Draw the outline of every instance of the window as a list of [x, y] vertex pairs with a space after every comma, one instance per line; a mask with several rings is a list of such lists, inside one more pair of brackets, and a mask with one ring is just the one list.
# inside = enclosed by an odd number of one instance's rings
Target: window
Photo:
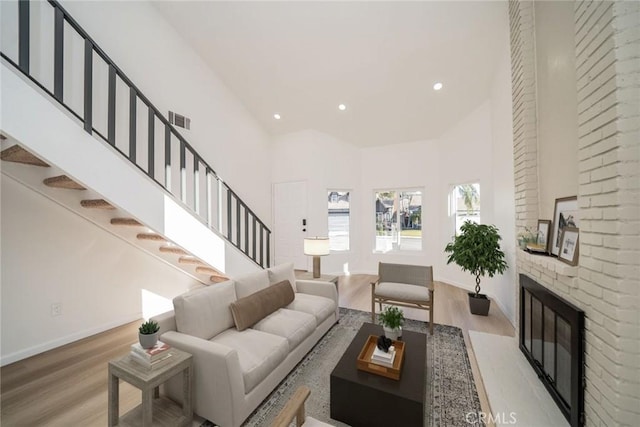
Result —
[[350, 206], [350, 193], [347, 191], [328, 191], [328, 232], [330, 247], [330, 251], [349, 251]]
[[459, 235], [460, 228], [465, 221], [471, 221], [476, 223], [480, 223], [480, 183], [471, 183], [469, 184], [455, 185], [450, 195], [450, 216], [454, 216], [455, 231], [455, 235]]
[[376, 227], [375, 252], [386, 252], [398, 250], [417, 251], [422, 250], [422, 192], [414, 190], [393, 190], [389, 191], [375, 191], [375, 209]]

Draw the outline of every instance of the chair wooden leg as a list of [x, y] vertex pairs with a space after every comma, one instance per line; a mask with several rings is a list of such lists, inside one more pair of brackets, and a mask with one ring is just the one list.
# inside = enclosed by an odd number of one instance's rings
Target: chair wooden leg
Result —
[[375, 324], [375, 300], [372, 295], [371, 309], [372, 323]]
[[433, 335], [433, 327], [434, 323], [433, 318], [433, 307], [432, 305], [429, 309], [429, 327], [430, 335]]

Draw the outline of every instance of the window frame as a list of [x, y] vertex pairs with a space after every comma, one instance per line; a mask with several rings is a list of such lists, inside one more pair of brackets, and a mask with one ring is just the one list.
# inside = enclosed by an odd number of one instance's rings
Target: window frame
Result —
[[[422, 220], [424, 217], [424, 208], [425, 186], [397, 186], [399, 187], [375, 188], [372, 191], [372, 209], [374, 214], [374, 218], [377, 216], [376, 207], [377, 209], [377, 196], [379, 193], [390, 192], [395, 192], [399, 199], [399, 193], [414, 192], [420, 192], [421, 201], [420, 204], [420, 238], [419, 236], [420, 245], [420, 249], [412, 249], [402, 248], [402, 244], [397, 244], [396, 247], [386, 251], [377, 249], [377, 240], [378, 236], [377, 223], [377, 219], [374, 219], [372, 245], [372, 253], [378, 255], [392, 254], [417, 255], [423, 254], [425, 250], [424, 239], [424, 223]], [[398, 218], [395, 222], [399, 224]]]
[[348, 188], [328, 188], [326, 193], [328, 198], [330, 193], [334, 192], [341, 193], [349, 193], [349, 210], [348, 214], [347, 249], [333, 249], [331, 246], [331, 239], [329, 223], [329, 219], [330, 215], [328, 205], [327, 208], [327, 236], [329, 237], [330, 251], [332, 253], [347, 253], [351, 252], [351, 242], [352, 232], [351, 228], [352, 224], [351, 220], [352, 216], [352, 204], [353, 190]]
[[458, 208], [457, 201], [457, 197], [454, 198], [454, 192], [460, 187], [466, 185], [477, 185], [478, 195], [478, 206], [477, 213], [478, 219], [475, 223], [482, 224], [482, 187], [481, 180], [476, 179], [474, 180], [469, 180], [453, 184], [450, 184], [448, 194], [447, 192], [448, 204], [448, 215], [452, 231], [454, 236], [458, 236], [457, 217]]

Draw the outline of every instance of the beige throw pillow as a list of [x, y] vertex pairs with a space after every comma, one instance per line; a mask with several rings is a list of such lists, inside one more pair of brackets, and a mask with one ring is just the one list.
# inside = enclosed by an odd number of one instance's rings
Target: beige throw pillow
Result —
[[289, 280], [285, 280], [267, 288], [240, 299], [230, 304], [231, 311], [236, 328], [241, 331], [252, 326], [270, 314], [281, 308], [286, 306], [293, 302], [295, 296]]

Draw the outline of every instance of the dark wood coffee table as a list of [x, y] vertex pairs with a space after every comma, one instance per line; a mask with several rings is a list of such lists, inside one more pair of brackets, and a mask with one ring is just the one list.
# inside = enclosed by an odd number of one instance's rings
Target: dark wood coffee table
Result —
[[426, 381], [426, 334], [404, 331], [402, 339], [406, 344], [405, 358], [399, 382], [394, 380], [370, 373], [358, 370], [356, 366], [357, 357], [369, 335], [381, 335], [383, 331], [380, 325], [365, 323], [361, 328], [332, 372], [330, 378], [330, 415], [332, 419], [344, 422], [354, 427], [363, 426], [404, 426], [424, 426], [425, 385]]

